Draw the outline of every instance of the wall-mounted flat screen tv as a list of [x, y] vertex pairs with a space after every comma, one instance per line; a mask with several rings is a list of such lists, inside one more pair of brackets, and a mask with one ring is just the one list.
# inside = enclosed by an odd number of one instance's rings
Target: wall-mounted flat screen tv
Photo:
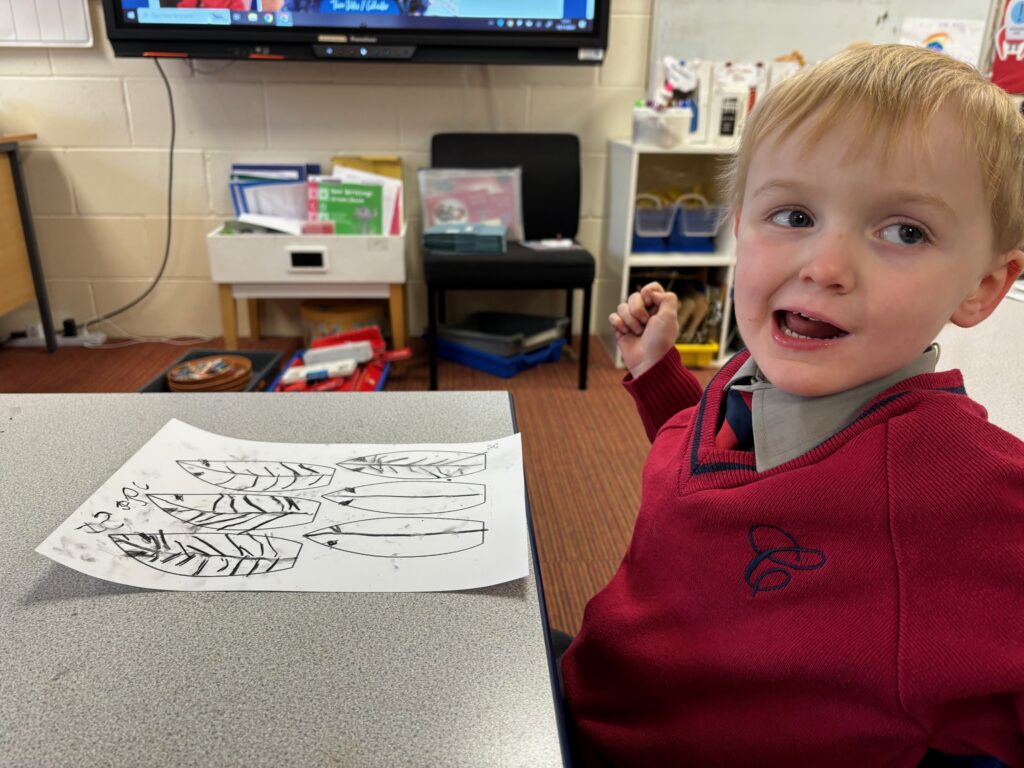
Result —
[[172, 56], [208, 58], [303, 59], [430, 62], [435, 63], [598, 64], [603, 61], [607, 44], [610, 0], [103, 0], [107, 32], [117, 56]]

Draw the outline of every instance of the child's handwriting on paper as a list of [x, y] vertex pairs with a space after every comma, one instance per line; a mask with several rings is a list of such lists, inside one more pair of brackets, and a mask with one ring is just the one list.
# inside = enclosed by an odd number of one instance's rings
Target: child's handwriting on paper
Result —
[[111, 513], [104, 511], [94, 512], [92, 516], [100, 522], [91, 522], [85, 523], [77, 527], [76, 530], [86, 530], [87, 533], [96, 534], [118, 529], [123, 527], [123, 523], [119, 522], [115, 525], [110, 524], [111, 518]]
[[[112, 513], [105, 511], [99, 511], [92, 514], [95, 521], [91, 521], [78, 526], [75, 530], [83, 530], [92, 534], [98, 534], [123, 528], [125, 523], [118, 521], [114, 521]], [[121, 498], [113, 503], [119, 510], [126, 511], [133, 509], [133, 505], [139, 507], [146, 506], [150, 503], [143, 498], [139, 491], [149, 489], [149, 485], [133, 482], [131, 486], [126, 486], [122, 488]]]
[[141, 495], [137, 489], [148, 490], [149, 485], [132, 482], [133, 487], [122, 487], [122, 499], [118, 500], [115, 504], [119, 509], [127, 511], [132, 509], [133, 505], [145, 506], [149, 503], [140, 497]]

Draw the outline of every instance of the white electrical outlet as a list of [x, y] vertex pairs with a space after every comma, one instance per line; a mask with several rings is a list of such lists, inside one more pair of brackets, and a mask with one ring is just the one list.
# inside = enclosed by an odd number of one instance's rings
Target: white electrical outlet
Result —
[[[100, 345], [106, 341], [106, 334], [99, 332], [88, 332], [72, 337], [57, 335], [56, 339], [58, 346], [71, 346]], [[10, 339], [4, 344], [8, 347], [45, 347], [46, 343], [45, 338], [41, 333], [38, 337], [32, 336]]]

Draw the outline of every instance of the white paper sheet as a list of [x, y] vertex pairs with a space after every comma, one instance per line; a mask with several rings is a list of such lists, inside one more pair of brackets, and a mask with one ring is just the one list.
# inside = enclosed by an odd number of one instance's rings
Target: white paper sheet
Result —
[[242, 188], [242, 194], [245, 198], [248, 213], [301, 220], [306, 218], [308, 202], [308, 194], [306, 181], [295, 183], [254, 185]]
[[61, 564], [102, 579], [138, 587], [169, 590], [376, 591], [430, 591], [472, 589], [521, 578], [528, 574], [528, 542], [520, 435], [482, 443], [417, 445], [268, 443], [224, 437], [172, 419], [35, 550]]

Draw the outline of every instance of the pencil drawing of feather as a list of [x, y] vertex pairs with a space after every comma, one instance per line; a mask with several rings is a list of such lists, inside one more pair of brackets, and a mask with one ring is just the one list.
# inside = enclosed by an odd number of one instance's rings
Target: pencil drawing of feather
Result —
[[109, 538], [127, 557], [157, 570], [180, 576], [201, 577], [251, 576], [290, 569], [294, 566], [302, 545], [296, 542], [268, 536], [224, 533], [198, 534], [167, 533], [160, 531], [155, 533], [109, 534]]
[[487, 528], [483, 521], [432, 517], [390, 517], [360, 520], [335, 525], [305, 534], [304, 538], [331, 549], [360, 555], [390, 558], [425, 557], [452, 554], [483, 545]]
[[313, 522], [320, 507], [320, 501], [268, 494], [148, 494], [148, 499], [165, 512], [182, 522], [205, 528], [229, 532], [246, 532], [261, 528], [279, 528]]
[[200, 480], [230, 490], [248, 491], [287, 490], [301, 490], [321, 487], [330, 483], [335, 471], [333, 467], [295, 462], [227, 461], [210, 461], [202, 459], [177, 461], [178, 465]]
[[464, 476], [486, 470], [486, 454], [468, 452], [412, 450], [389, 452], [354, 458], [343, 462], [339, 462], [339, 466], [352, 471], [398, 479], [445, 478]]
[[327, 494], [326, 498], [341, 505], [363, 510], [393, 514], [437, 514], [455, 512], [483, 504], [486, 500], [486, 488], [483, 484], [436, 481], [395, 481], [351, 487]]

